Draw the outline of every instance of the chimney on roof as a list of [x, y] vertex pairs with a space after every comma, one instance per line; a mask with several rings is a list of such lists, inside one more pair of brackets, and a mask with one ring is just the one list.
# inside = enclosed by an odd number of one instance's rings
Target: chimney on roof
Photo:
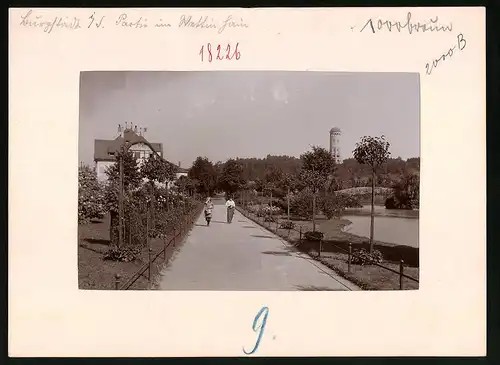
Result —
[[181, 166], [181, 162], [179, 160], [178, 165], [179, 169]]

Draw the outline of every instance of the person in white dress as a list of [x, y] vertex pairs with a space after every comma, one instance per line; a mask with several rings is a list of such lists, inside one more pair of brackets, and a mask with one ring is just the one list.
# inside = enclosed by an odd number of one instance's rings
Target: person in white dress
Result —
[[227, 215], [227, 223], [231, 223], [233, 218], [235, 207], [235, 203], [232, 198], [233, 197], [228, 197], [230, 198], [226, 201]]

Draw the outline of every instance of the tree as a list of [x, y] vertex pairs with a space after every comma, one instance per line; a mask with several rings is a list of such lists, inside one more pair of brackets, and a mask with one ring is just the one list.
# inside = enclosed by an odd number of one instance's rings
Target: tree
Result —
[[282, 187], [287, 193], [286, 192], [287, 202], [287, 220], [290, 221], [290, 199], [291, 191], [292, 191], [297, 187], [298, 183], [297, 179], [295, 175], [290, 173], [284, 173], [281, 178], [281, 180], [279, 183], [280, 187]]
[[300, 178], [305, 186], [307, 186], [311, 189], [313, 197], [313, 211], [312, 215], [313, 227], [314, 232], [316, 229], [316, 203], [317, 193], [322, 189], [323, 189], [333, 174], [335, 169], [335, 161], [332, 155], [324, 148], [317, 146], [313, 146], [311, 151], [309, 151], [301, 155], [302, 165], [300, 173]]
[[279, 187], [279, 184], [283, 176], [283, 173], [281, 169], [277, 167], [271, 166], [266, 170], [266, 173], [264, 183], [264, 190], [269, 193], [270, 197], [270, 206], [272, 209], [272, 205], [273, 191]]
[[165, 160], [156, 154], [152, 154], [149, 158], [148, 157], [140, 167], [140, 173], [143, 179], [144, 179], [149, 183], [151, 196], [151, 218], [154, 227], [155, 221], [156, 201], [155, 197], [156, 193], [156, 184], [167, 184], [175, 179], [175, 171], [173, 166]]
[[157, 155], [154, 154], [144, 161], [140, 168], [140, 172], [143, 178], [147, 180], [151, 184], [158, 183], [167, 184], [175, 179], [175, 171], [173, 165], [168, 162]]
[[256, 183], [255, 181], [246, 181], [241, 187], [239, 196], [240, 196], [243, 205], [245, 206], [254, 202]]
[[257, 179], [264, 180], [268, 168], [272, 166], [278, 168], [284, 172], [284, 173], [297, 174], [300, 169], [302, 163], [299, 158], [290, 156], [278, 156], [268, 155], [264, 158], [235, 158], [236, 162], [242, 166], [242, 178], [245, 180], [249, 180], [256, 181]]
[[175, 184], [179, 190], [183, 193], [187, 193], [189, 196], [193, 196], [195, 190], [198, 183], [197, 181], [192, 179], [188, 176], [182, 175], [176, 180]]
[[107, 179], [110, 184], [119, 184], [119, 173], [120, 165], [118, 161], [123, 157], [123, 182], [125, 190], [138, 188], [142, 182], [142, 178], [137, 161], [133, 155], [131, 151], [124, 152], [119, 150], [116, 154], [116, 160], [117, 162], [107, 168], [105, 172], [107, 176]]
[[235, 159], [230, 159], [225, 163], [220, 176], [218, 180], [218, 184], [221, 190], [222, 190], [227, 194], [233, 194], [240, 190], [245, 182], [242, 177], [242, 167]]
[[375, 184], [375, 179], [378, 168], [385, 163], [386, 163], [390, 155], [389, 149], [390, 143], [385, 140], [385, 136], [376, 137], [365, 136], [357, 143], [354, 151], [353, 152], [354, 157], [358, 163], [368, 166], [371, 171], [371, 212], [370, 235], [370, 244], [369, 253], [373, 252], [374, 221], [374, 206]]
[[313, 213], [313, 194], [311, 188], [304, 188], [296, 194], [292, 195], [290, 199], [290, 210], [293, 215], [307, 219], [312, 219]]
[[97, 175], [94, 169], [87, 165], [83, 165], [79, 168], [78, 183], [79, 183], [78, 190], [78, 223], [86, 223], [92, 219], [101, 218], [104, 214], [104, 199], [103, 188], [97, 179]]
[[393, 192], [393, 196], [389, 197], [386, 201], [385, 205], [387, 209], [416, 209], [419, 205], [419, 183], [420, 183], [418, 174], [411, 174], [406, 176], [399, 182], [394, 185]]
[[362, 207], [357, 197], [339, 193], [337, 192], [325, 192], [321, 197], [320, 201], [321, 209], [325, 216], [329, 219], [336, 217], [340, 217], [346, 208], [355, 208]]
[[192, 180], [196, 180], [197, 183], [196, 188], [199, 193], [206, 195], [211, 196], [214, 191], [216, 185], [217, 179], [217, 172], [214, 164], [205, 157], [199, 156], [195, 161], [189, 171], [188, 175]]
[[129, 199], [133, 190], [138, 189], [142, 182], [142, 179], [137, 162], [133, 155], [130, 151], [126, 152], [120, 151], [116, 154], [117, 162], [110, 166], [105, 172], [108, 178], [108, 182], [104, 190], [104, 199], [107, 210], [110, 212], [110, 237], [112, 246], [117, 247], [118, 245], [119, 229], [119, 200], [119, 174], [120, 165], [118, 161], [123, 157], [123, 179], [124, 199]]

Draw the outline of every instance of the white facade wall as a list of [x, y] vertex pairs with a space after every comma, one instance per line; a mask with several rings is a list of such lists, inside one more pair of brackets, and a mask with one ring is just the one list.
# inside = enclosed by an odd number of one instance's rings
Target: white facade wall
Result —
[[[99, 181], [103, 182], [107, 181], [106, 169], [113, 165], [116, 162], [112, 161], [97, 161], [95, 166], [96, 168], [97, 177]], [[139, 148], [133, 148], [137, 146], [132, 147], [130, 151], [134, 153], [139, 153], [138, 164], [142, 164], [149, 155], [146, 154], [153, 152], [145, 145], [139, 146]], [[182, 176], [188, 176], [187, 172], [177, 172], [176, 175], [176, 179], [178, 179]], [[174, 182], [168, 182], [168, 188], [174, 187]], [[156, 184], [164, 188], [165, 184]]]
[[111, 161], [97, 161], [96, 164], [96, 169], [97, 177], [99, 181], [103, 182], [107, 180], [107, 176], [105, 172], [106, 171], [108, 167], [112, 166], [115, 162]]
[[341, 155], [340, 154], [340, 140], [341, 132], [331, 132], [330, 135], [330, 152], [334, 158], [337, 164], [338, 163], [342, 163]]
[[139, 164], [139, 165], [143, 163], [150, 155], [154, 153], [146, 144], [140, 143], [139, 144], [133, 145], [129, 150], [135, 157]]

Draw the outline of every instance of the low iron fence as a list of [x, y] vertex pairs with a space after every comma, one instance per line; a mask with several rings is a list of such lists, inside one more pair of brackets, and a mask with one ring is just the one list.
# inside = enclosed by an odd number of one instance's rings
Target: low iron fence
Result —
[[[249, 211], [243, 203], [243, 208], [239, 205], [238, 211], [248, 218], [274, 233], [280, 236], [279, 232], [280, 224], [287, 221], [277, 219], [266, 221], [266, 216], [260, 216]], [[376, 262], [372, 262], [371, 264], [396, 274], [399, 275], [399, 289], [403, 291], [403, 279], [406, 278], [419, 284], [419, 280], [404, 273], [404, 269], [405, 265], [404, 260], [399, 260], [399, 270], [397, 271], [393, 269]], [[352, 252], [352, 243], [348, 242], [348, 249], [343, 248], [331, 242], [327, 242], [332, 246], [347, 254], [348, 273], [352, 273], [352, 261], [353, 257], [360, 257]], [[289, 228], [280, 228], [283, 230], [288, 231], [287, 239], [289, 239], [291, 230], [299, 234], [298, 242], [299, 246], [304, 241], [303, 237], [302, 226], [298, 228], [287, 227]], [[323, 239], [318, 240], [317, 259], [321, 258], [323, 245]], [[275, 227], [273, 231], [273, 224], [275, 224]]]
[[152, 248], [148, 248], [148, 261], [134, 274], [122, 283], [122, 277], [118, 274], [115, 275], [115, 290], [128, 290], [140, 277], [144, 277], [147, 270], [147, 278], [150, 288], [152, 284], [152, 274], [151, 269], [154, 262], [163, 254], [163, 261], [167, 261], [167, 249], [171, 246], [175, 247], [176, 243], [180, 241], [190, 228], [201, 212], [201, 207], [199, 206], [190, 213], [184, 216], [178, 228], [174, 227], [168, 236], [171, 238], [165, 238], [163, 248], [157, 252], [153, 252]]

